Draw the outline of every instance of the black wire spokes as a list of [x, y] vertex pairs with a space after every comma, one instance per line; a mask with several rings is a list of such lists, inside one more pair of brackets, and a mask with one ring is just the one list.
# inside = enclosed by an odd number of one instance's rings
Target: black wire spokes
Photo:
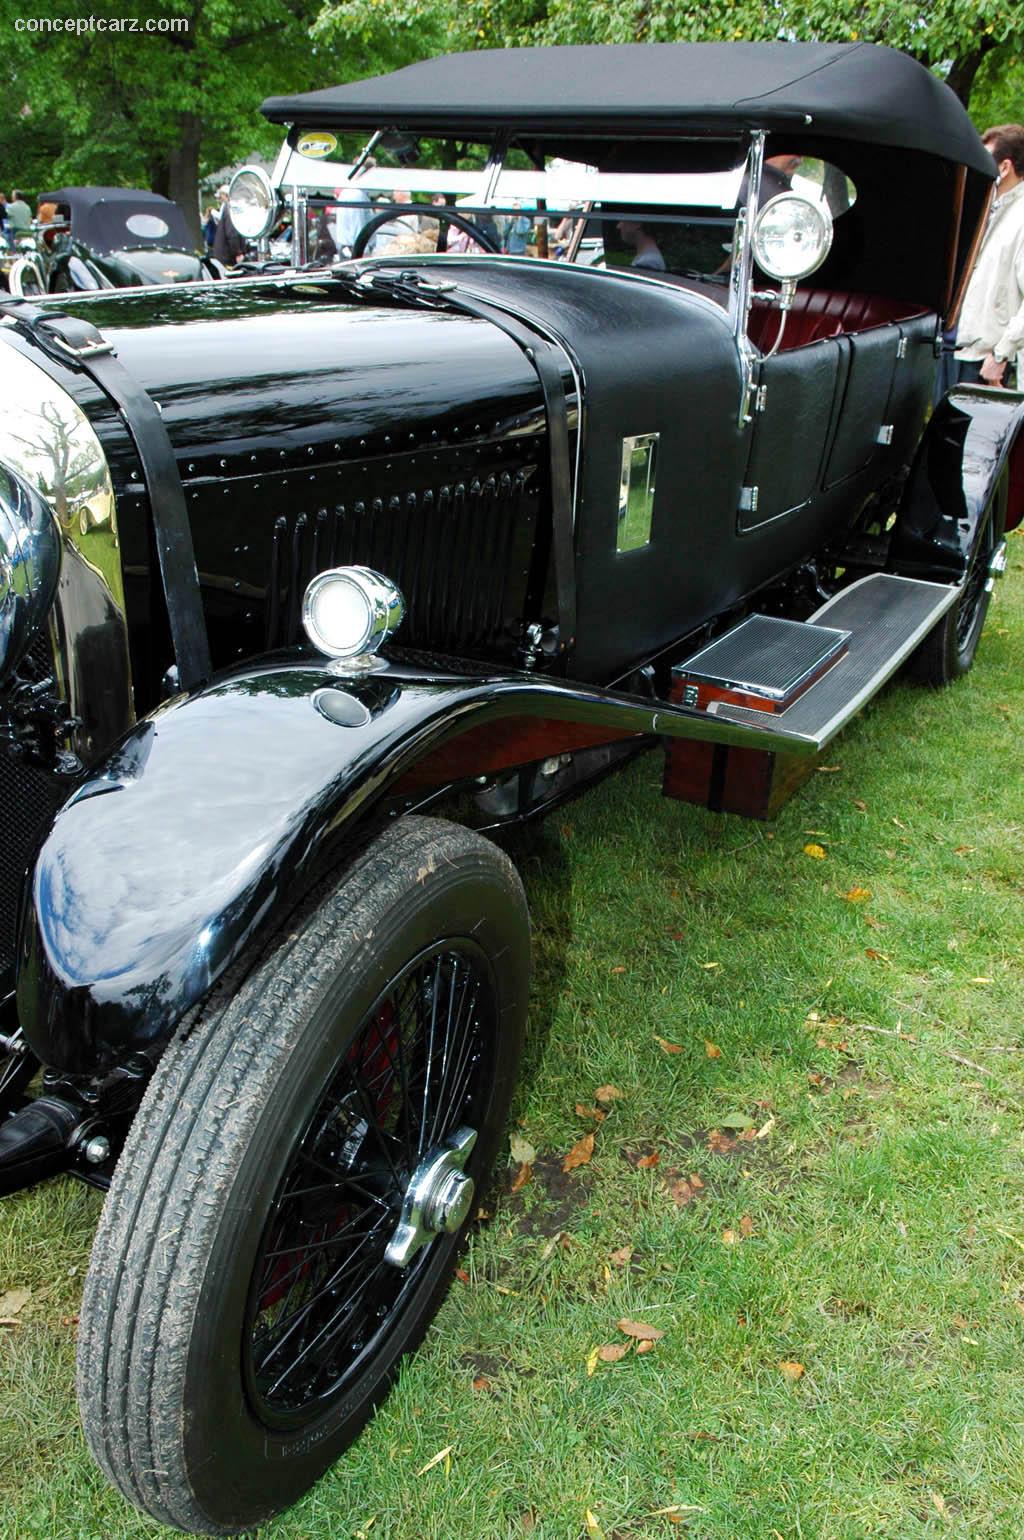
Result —
[[251, 1283], [245, 1337], [246, 1372], [251, 1391], [265, 1414], [290, 1420], [341, 1391], [408, 1302], [434, 1249], [427, 1244], [404, 1269], [386, 1262], [384, 1252], [395, 1231], [412, 1174], [423, 1157], [482, 1111], [483, 1072], [494, 1027], [492, 996], [475, 955], [447, 943], [414, 962], [400, 974], [356, 1034], [293, 1153], [266, 1224]]

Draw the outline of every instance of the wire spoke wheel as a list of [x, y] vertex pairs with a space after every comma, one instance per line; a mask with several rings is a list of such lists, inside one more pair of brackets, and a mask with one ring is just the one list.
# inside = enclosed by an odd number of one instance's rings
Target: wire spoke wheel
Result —
[[480, 1116], [481, 1077], [494, 1052], [495, 1009], [484, 961], [468, 943], [444, 942], [413, 962], [395, 979], [356, 1034], [299, 1141], [275, 1197], [253, 1274], [245, 1336], [247, 1382], [259, 1414], [272, 1423], [307, 1415], [316, 1404], [341, 1392], [416, 1291], [429, 1248], [423, 1246], [403, 1269], [386, 1258], [412, 1177], [425, 1154]]
[[387, 1393], [402, 1358], [418, 1345], [446, 1294], [475, 1197], [501, 1142], [523, 1040], [530, 969], [529, 919], [521, 884], [507, 857], [477, 834], [437, 820], [408, 816], [366, 845], [335, 885], [312, 896], [264, 952], [247, 959], [188, 1019], [158, 1065], [117, 1166], [98, 1231], [83, 1299], [79, 1340], [79, 1398], [86, 1436], [101, 1467], [130, 1500], [154, 1518], [190, 1533], [232, 1533], [253, 1529], [300, 1497], [354, 1439]]

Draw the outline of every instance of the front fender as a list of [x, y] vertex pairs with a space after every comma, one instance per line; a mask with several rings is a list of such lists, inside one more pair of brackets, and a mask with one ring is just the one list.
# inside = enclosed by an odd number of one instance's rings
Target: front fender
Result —
[[1024, 507], [1024, 392], [965, 385], [951, 390], [934, 412], [921, 444], [899, 510], [890, 549], [889, 566], [902, 575], [942, 582], [958, 582], [963, 578], [980, 521], [1004, 483], [1007, 491], [1006, 529], [1019, 524]]
[[[27, 1039], [42, 1062], [73, 1074], [120, 1062], [128, 1052], [159, 1048], [183, 1016], [258, 933], [269, 932], [305, 889], [334, 863], [354, 828], [392, 790], [415, 802], [428, 784], [445, 784], [561, 749], [655, 731], [655, 703], [614, 707], [607, 695], [540, 679], [451, 677], [386, 665], [372, 675], [342, 678], [328, 663], [292, 660], [224, 678], [191, 697], [179, 697], [139, 723], [66, 802], [45, 841], [28, 885], [19, 946], [17, 993], [19, 1018]], [[494, 730], [499, 717], [517, 725], [514, 732]]]
[[439, 789], [564, 752], [632, 737], [680, 737], [814, 753], [814, 742], [723, 719], [704, 711], [527, 674], [462, 676], [383, 662], [377, 672], [355, 677], [326, 662], [293, 657], [221, 678], [193, 696], [177, 698], [137, 724], [61, 808], [32, 871], [20, 932], [17, 985], [18, 1017], [30, 1047], [44, 1063], [70, 1073], [87, 1073], [120, 1062], [131, 1052], [159, 1049], [182, 1018], [254, 939], [271, 933], [306, 890], [385, 814], [418, 804]]

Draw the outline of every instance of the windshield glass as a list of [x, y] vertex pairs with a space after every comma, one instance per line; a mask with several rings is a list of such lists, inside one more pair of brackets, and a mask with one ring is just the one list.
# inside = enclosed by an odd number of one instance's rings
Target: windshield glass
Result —
[[[287, 199], [293, 183], [306, 201], [308, 251], [312, 259], [333, 260], [340, 256], [486, 251], [623, 268], [705, 281], [712, 290], [726, 287], [737, 213], [744, 196], [746, 145], [710, 141], [630, 149], [644, 169], [626, 163], [621, 146], [598, 143], [589, 147], [594, 161], [549, 157], [532, 166], [524, 151], [420, 141], [402, 135], [381, 136], [348, 163], [338, 159], [342, 149], [333, 135], [306, 132], [282, 153], [274, 179]], [[431, 208], [443, 205], [452, 212], [448, 216], [431, 215]]]

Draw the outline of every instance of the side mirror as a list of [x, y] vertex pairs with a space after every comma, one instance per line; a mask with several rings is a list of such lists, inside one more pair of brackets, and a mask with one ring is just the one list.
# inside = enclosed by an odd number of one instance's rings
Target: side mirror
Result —
[[826, 206], [794, 192], [785, 192], [773, 198], [759, 211], [753, 227], [752, 246], [754, 259], [763, 273], [781, 283], [780, 308], [786, 310], [790, 307], [797, 282], [809, 276], [821, 266], [831, 249], [833, 234], [831, 214]]

